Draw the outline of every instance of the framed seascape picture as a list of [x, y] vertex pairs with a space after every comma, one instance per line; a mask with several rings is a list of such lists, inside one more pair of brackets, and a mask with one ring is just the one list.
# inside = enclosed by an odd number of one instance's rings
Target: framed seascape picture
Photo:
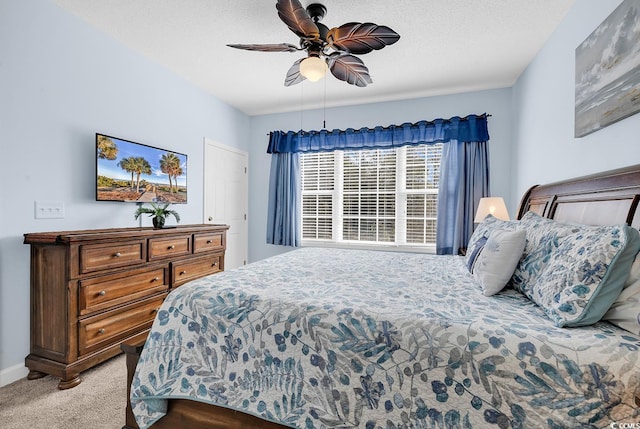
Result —
[[640, 111], [640, 37], [640, 0], [625, 0], [576, 48], [575, 57], [575, 137], [582, 137], [632, 115]]

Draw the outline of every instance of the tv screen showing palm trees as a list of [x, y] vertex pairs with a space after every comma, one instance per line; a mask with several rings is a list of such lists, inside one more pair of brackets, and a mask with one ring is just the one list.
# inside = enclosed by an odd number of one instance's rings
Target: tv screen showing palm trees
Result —
[[175, 203], [187, 203], [187, 155], [97, 133], [96, 138], [96, 163], [97, 167], [96, 198], [99, 201], [152, 202]]

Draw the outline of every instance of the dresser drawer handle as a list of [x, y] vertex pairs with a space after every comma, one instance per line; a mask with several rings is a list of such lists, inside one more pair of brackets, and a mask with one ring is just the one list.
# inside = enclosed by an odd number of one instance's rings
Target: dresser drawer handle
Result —
[[154, 278], [150, 281], [155, 282], [159, 281], [159, 277], [156, 277]]
[[179, 274], [179, 275], [183, 275], [187, 273], [185, 269], [183, 272], [182, 270]]
[[106, 295], [106, 291], [105, 290], [101, 290], [98, 294], [100, 296], [104, 296]]
[[171, 250], [175, 248], [175, 245], [170, 245], [169, 247], [168, 245], [168, 250]]
[[217, 262], [213, 262], [212, 265], [212, 267], [214, 267], [218, 265], [218, 263]]
[[155, 314], [157, 313], [159, 309], [158, 308], [154, 308], [153, 310], [152, 308], [151, 314]]
[[104, 328], [102, 328], [97, 331], [99, 335], [101, 335], [105, 333], [106, 332]]
[[115, 253], [113, 256], [114, 258], [118, 258], [121, 257], [121, 253], [119, 252]]
[[207, 240], [206, 243], [209, 244], [213, 243], [213, 240]]

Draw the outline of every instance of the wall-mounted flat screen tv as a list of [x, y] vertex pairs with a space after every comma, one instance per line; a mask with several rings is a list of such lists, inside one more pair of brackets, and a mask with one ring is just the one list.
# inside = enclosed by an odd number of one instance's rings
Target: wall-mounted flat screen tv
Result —
[[96, 201], [115, 201], [145, 203], [149, 202], [178, 204], [187, 202], [187, 155], [107, 135], [96, 133]]

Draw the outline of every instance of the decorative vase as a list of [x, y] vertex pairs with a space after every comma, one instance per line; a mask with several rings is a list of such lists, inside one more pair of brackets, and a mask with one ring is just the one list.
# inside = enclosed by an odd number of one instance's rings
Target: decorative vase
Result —
[[159, 229], [164, 228], [165, 218], [156, 216], [157, 217], [153, 217], [152, 220], [154, 228]]

